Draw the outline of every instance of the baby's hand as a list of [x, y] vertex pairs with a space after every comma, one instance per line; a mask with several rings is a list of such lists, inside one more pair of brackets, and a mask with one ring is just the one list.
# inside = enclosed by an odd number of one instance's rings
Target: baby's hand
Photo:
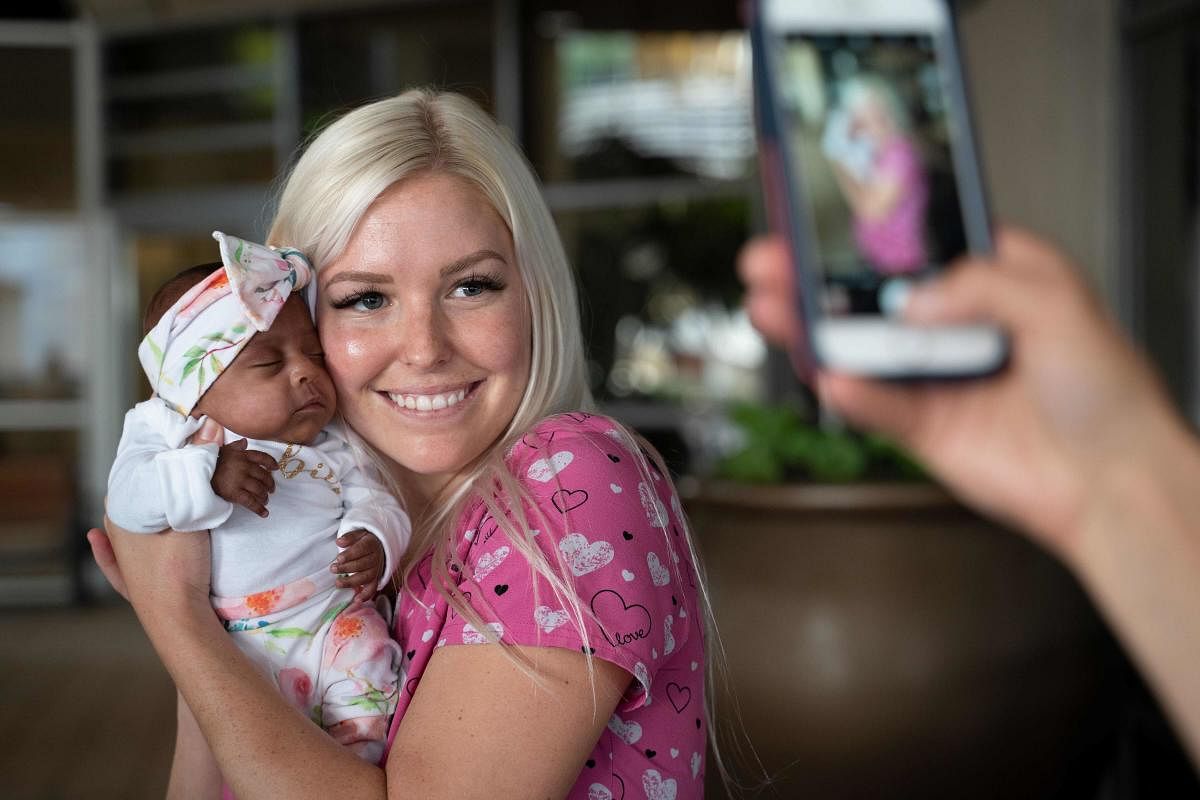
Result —
[[355, 601], [367, 601], [374, 595], [386, 565], [386, 559], [382, 545], [378, 538], [364, 530], [354, 530], [336, 539], [337, 546], [343, 548], [329, 569], [339, 575], [335, 585], [341, 588], [356, 588]]
[[269, 515], [266, 507], [269, 493], [274, 491], [275, 487], [272, 471], [278, 468], [277, 462], [270, 456], [260, 451], [247, 450], [247, 439], [240, 439], [219, 448], [217, 463], [211, 482], [212, 489], [219, 497], [242, 506], [264, 518]]

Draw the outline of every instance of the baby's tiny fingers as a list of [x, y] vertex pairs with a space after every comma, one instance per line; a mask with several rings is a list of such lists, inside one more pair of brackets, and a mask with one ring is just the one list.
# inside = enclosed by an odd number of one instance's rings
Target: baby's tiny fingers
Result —
[[243, 454], [247, 460], [264, 469], [269, 472], [278, 469], [278, 462], [269, 455], [263, 452], [254, 450], [246, 450]]
[[370, 535], [367, 531], [359, 529], [351, 531], [337, 538], [336, 542], [339, 547], [348, 548], [357, 543], [362, 541], [366, 536]]
[[269, 513], [264, 502], [257, 496], [253, 493], [245, 489], [241, 489], [237, 495], [239, 504], [261, 517], [265, 518], [269, 516]]
[[377, 541], [372, 538], [360, 541], [342, 549], [338, 556], [338, 560], [343, 561], [355, 561], [367, 558], [375, 560], [383, 560], [383, 555], [382, 550]]
[[266, 473], [254, 466], [250, 471], [242, 475], [241, 483], [244, 488], [259, 497], [262, 502], [267, 502], [272, 485], [265, 481]]
[[356, 558], [350, 557], [344, 552], [335, 559], [332, 566], [336, 572], [348, 573], [359, 572], [367, 569], [378, 568], [379, 564], [377, 559], [369, 556]]
[[355, 572], [344, 578], [346, 587], [357, 587], [367, 585], [375, 585], [378, 581], [378, 573], [374, 570], [369, 570], [365, 571]]

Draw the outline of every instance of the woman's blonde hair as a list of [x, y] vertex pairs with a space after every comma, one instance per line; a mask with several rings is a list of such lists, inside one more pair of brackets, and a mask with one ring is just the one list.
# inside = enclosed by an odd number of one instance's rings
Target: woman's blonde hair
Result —
[[[520, 436], [554, 413], [590, 410], [594, 405], [588, 385], [576, 286], [561, 241], [534, 174], [517, 147], [487, 113], [460, 94], [416, 89], [360, 107], [339, 118], [311, 140], [293, 167], [282, 190], [268, 242], [305, 251], [318, 271], [343, 252], [365, 211], [388, 188], [410, 176], [433, 173], [455, 176], [470, 183], [487, 199], [509, 228], [531, 318], [531, 364], [527, 384], [513, 419], [499, 436], [423, 509], [412, 509], [416, 523], [408, 553], [402, 563], [399, 586], [405, 591], [410, 573], [432, 552], [432, 582], [458, 613], [490, 641], [499, 639], [458, 591], [451, 570], [465, 568], [456, 558], [455, 526], [469, 501], [480, 500], [537, 573], [543, 576], [583, 637], [585, 655], [590, 652], [585, 618], [595, 618], [579, 599], [563, 556], [554, 548], [558, 563], [552, 566], [533, 536], [549, 523], [505, 465], [504, 457]], [[629, 450], [648, 484], [653, 485], [650, 469], [667, 473], [659, 457], [629, 430], [615, 424], [616, 434]], [[689, 532], [685, 533], [689, 555], [696, 566], [705, 619], [712, 620], [702, 569]], [[386, 461], [360, 433], [351, 435], [362, 456], [380, 466], [386, 477]], [[524, 508], [532, 508], [536, 519], [527, 519]], [[405, 500], [401, 486], [392, 487]]]

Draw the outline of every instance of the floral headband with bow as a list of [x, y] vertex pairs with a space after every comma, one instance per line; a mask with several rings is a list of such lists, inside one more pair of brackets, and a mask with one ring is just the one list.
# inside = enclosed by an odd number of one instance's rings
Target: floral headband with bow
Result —
[[217, 232], [212, 235], [218, 241], [224, 269], [217, 270], [187, 292], [169, 308], [137, 348], [139, 360], [156, 394], [183, 415], [187, 416], [221, 373], [241, 351], [255, 333], [269, 328], [292, 292], [305, 287], [312, 278], [312, 266], [300, 251], [289, 248], [275, 249]]

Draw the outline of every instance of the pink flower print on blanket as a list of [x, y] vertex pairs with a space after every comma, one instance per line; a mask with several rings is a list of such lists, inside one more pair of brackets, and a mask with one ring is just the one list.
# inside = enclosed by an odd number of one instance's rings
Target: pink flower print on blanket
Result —
[[314, 684], [312, 678], [302, 669], [294, 667], [286, 667], [278, 672], [276, 679], [282, 695], [292, 706], [316, 721], [320, 721], [320, 706], [314, 707], [313, 698]]
[[354, 602], [343, 611], [331, 623], [322, 653], [321, 674], [342, 676], [331, 685], [325, 695], [325, 726], [357, 716], [388, 716], [395, 710], [398, 692], [401, 652], [399, 645], [392, 639], [386, 624], [373, 604]]
[[292, 607], [305, 601], [315, 593], [317, 586], [310, 579], [302, 579], [243, 597], [221, 597], [213, 596], [211, 599], [214, 609], [221, 618], [227, 620], [257, 618]]
[[365, 603], [352, 603], [333, 621], [323, 656], [323, 667], [330, 667], [346, 673], [354, 673], [357, 668], [390, 657], [391, 651], [395, 646], [386, 625], [373, 606]]

